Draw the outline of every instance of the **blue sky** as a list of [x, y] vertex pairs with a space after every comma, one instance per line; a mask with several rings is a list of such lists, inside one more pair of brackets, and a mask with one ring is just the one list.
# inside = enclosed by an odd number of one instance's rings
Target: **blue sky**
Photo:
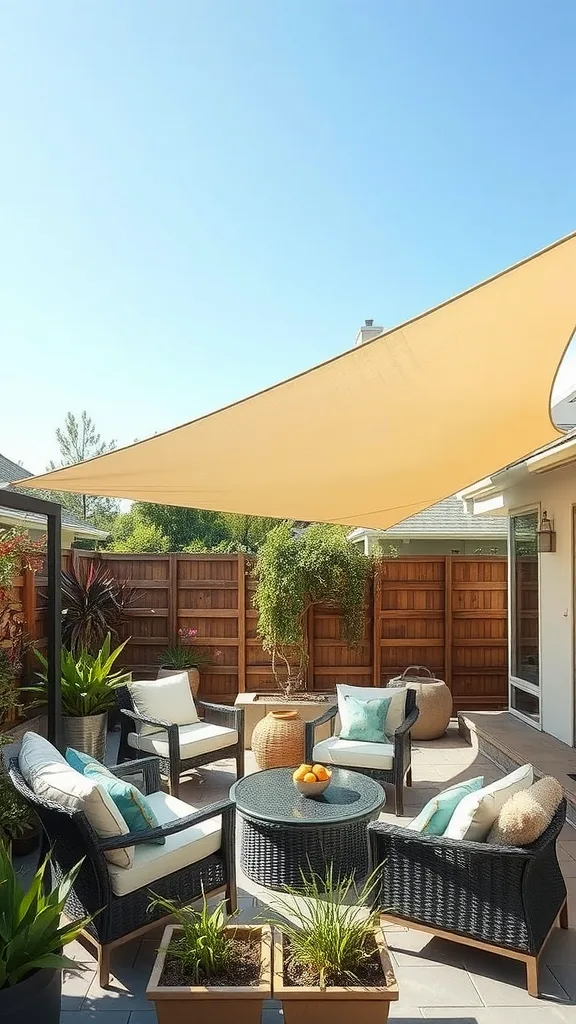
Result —
[[89, 410], [103, 434], [124, 444], [193, 418], [324, 360], [349, 347], [365, 316], [390, 327], [576, 229], [576, 82], [573, 43], [576, 33], [576, 5], [568, 2], [417, 0], [402, 4], [384, 0], [104, 0], [6, 0], [0, 13], [0, 356], [0, 451], [39, 472], [55, 454], [54, 431], [68, 410]]

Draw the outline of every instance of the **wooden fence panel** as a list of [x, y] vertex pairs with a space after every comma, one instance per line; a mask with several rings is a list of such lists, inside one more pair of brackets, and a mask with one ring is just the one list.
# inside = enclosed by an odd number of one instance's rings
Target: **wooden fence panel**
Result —
[[[412, 664], [425, 664], [451, 687], [456, 708], [501, 708], [507, 705], [507, 560], [501, 557], [413, 556], [382, 561], [367, 595], [364, 640], [357, 648], [351, 648], [341, 639], [341, 615], [331, 606], [316, 606], [308, 616], [309, 649], [308, 688], [332, 692], [337, 682], [380, 686]], [[275, 692], [271, 661], [257, 635], [257, 613], [253, 605], [256, 582], [252, 575], [253, 560], [243, 555], [196, 554], [122, 555], [101, 553], [117, 579], [125, 580], [138, 591], [138, 603], [130, 609], [121, 637], [130, 637], [122, 665], [141, 678], [155, 677], [162, 648], [177, 639], [178, 629], [197, 629], [197, 644], [214, 651], [212, 664], [201, 672], [201, 696], [231, 703], [238, 692]], [[45, 634], [40, 595], [47, 581], [39, 574], [34, 588], [25, 595], [24, 578], [19, 578], [19, 593], [31, 633], [40, 645]], [[95, 557], [92, 553], [77, 551], [73, 558]], [[63, 564], [71, 565], [70, 552], [63, 553]]]

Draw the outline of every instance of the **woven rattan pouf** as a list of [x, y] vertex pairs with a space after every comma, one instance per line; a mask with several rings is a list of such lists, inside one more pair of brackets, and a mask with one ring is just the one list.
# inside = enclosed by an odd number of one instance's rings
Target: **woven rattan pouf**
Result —
[[252, 750], [259, 768], [264, 769], [279, 767], [287, 767], [300, 764], [304, 758], [304, 723], [300, 718], [297, 711], [272, 711], [257, 723], [252, 733]]

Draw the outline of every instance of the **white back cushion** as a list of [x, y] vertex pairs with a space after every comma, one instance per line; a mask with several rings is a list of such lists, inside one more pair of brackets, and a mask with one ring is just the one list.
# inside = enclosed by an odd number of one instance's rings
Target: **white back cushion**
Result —
[[[183, 672], [156, 680], [133, 682], [129, 683], [128, 687], [136, 709], [140, 714], [172, 724], [183, 725], [193, 724], [199, 721], [197, 710], [192, 695], [187, 673]], [[144, 735], [159, 731], [157, 726], [140, 725], [139, 732]]]
[[471, 841], [482, 842], [486, 839], [502, 808], [508, 799], [515, 793], [529, 788], [533, 782], [533, 767], [527, 763], [503, 778], [465, 797], [458, 805], [444, 834], [445, 839], [463, 839]]
[[[124, 818], [108, 794], [93, 780], [84, 776], [69, 765], [56, 748], [44, 738], [33, 732], [28, 732], [24, 735], [18, 759], [21, 773], [34, 793], [70, 811], [82, 810], [99, 838], [108, 838], [129, 834], [129, 828]], [[126, 868], [132, 866], [134, 855], [134, 846], [104, 853], [106, 859], [117, 866]]]
[[391, 738], [404, 720], [405, 716], [406, 694], [406, 688], [395, 688], [361, 687], [345, 684], [337, 684], [338, 707], [341, 724], [348, 723], [348, 714], [346, 697], [350, 695], [358, 700], [374, 700], [380, 696], [391, 697], [385, 724], [385, 734]]

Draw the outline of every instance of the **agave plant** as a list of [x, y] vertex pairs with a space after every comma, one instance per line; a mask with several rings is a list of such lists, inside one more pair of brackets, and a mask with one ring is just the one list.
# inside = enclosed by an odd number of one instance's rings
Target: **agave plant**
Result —
[[126, 618], [126, 611], [138, 601], [141, 595], [125, 581], [118, 581], [104, 562], [88, 559], [82, 559], [68, 571], [63, 571], [61, 576], [63, 613], [62, 628], [62, 641], [69, 650], [76, 653], [82, 650], [93, 652], [98, 650], [108, 633], [117, 638], [119, 628]]
[[[61, 698], [63, 715], [71, 717], [82, 717], [102, 714], [115, 706], [114, 691], [131, 679], [130, 672], [118, 671], [112, 673], [112, 666], [126, 645], [128, 639], [111, 652], [111, 637], [109, 632], [96, 656], [83, 649], [77, 656], [63, 647], [61, 653]], [[46, 657], [37, 650], [34, 652], [45, 670], [38, 674], [43, 683], [39, 686], [27, 688], [46, 697], [48, 663]]]
[[81, 865], [74, 867], [62, 880], [59, 886], [50, 892], [46, 892], [45, 874], [49, 858], [45, 859], [36, 872], [29, 888], [25, 890], [21, 885], [4, 845], [0, 841], [0, 990], [16, 985], [34, 971], [44, 968], [59, 969], [79, 966], [62, 953], [63, 947], [76, 938], [91, 918], [61, 924], [61, 916], [68, 896]]

